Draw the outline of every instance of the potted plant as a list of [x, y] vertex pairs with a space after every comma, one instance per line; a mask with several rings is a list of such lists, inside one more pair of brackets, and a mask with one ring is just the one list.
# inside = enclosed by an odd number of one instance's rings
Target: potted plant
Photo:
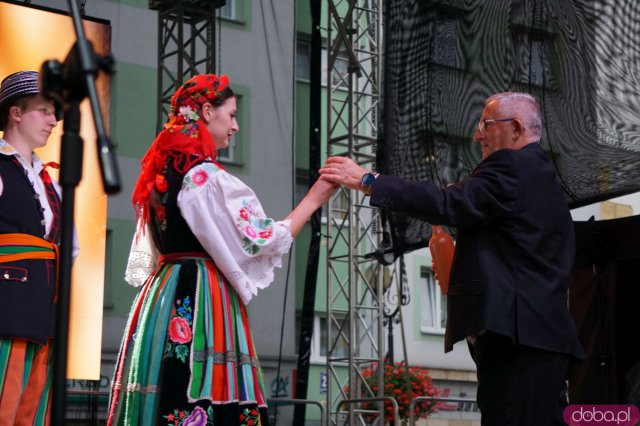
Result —
[[[384, 396], [396, 398], [399, 410], [398, 414], [403, 424], [407, 424], [410, 416], [409, 407], [412, 399], [416, 397], [435, 397], [439, 395], [439, 390], [433, 386], [432, 379], [426, 367], [408, 366], [403, 362], [392, 363], [384, 363], [383, 381]], [[439, 403], [434, 400], [424, 400], [413, 404], [414, 419], [425, 418], [430, 414], [437, 411]], [[373, 364], [362, 371], [365, 383], [361, 384], [363, 388], [368, 387], [375, 395], [378, 391], [378, 364]], [[392, 403], [385, 402], [384, 414], [386, 423], [394, 420]], [[363, 403], [362, 408], [368, 410], [376, 410], [380, 407], [375, 403]], [[370, 415], [368, 421], [375, 419]]]

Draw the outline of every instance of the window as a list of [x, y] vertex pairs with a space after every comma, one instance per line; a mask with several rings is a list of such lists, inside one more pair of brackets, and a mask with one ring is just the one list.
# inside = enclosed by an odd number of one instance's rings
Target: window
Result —
[[[296, 48], [296, 80], [303, 82], [310, 82], [310, 63], [311, 47], [309, 42], [305, 40], [298, 40]], [[346, 90], [350, 78], [349, 69], [349, 62], [348, 57], [345, 52], [344, 54], [339, 54], [335, 62], [332, 75], [333, 81], [333, 85], [341, 89]], [[326, 48], [322, 48], [321, 61], [322, 70], [321, 83], [324, 88], [327, 84], [328, 52]]]
[[309, 191], [309, 178], [308, 173], [304, 172], [297, 168], [296, 173], [295, 190], [294, 199], [295, 205], [299, 204]]
[[298, 40], [296, 48], [296, 80], [304, 82], [310, 82], [310, 46], [309, 42]]
[[[311, 348], [311, 359], [316, 362], [326, 362], [327, 352], [327, 341], [328, 337], [327, 333], [328, 329], [327, 324], [329, 319], [325, 316], [320, 316], [316, 315], [314, 319], [314, 330]], [[345, 332], [348, 328], [344, 322], [347, 317], [334, 314], [334, 317], [338, 320], [338, 324], [333, 323], [332, 330], [332, 338], [335, 343], [332, 354], [333, 358], [347, 358], [349, 355], [349, 345], [345, 338], [340, 336], [340, 327]]]
[[219, 9], [219, 15], [220, 17], [228, 19], [233, 20], [237, 19], [236, 2], [236, 0], [226, 0], [226, 4]]
[[553, 41], [551, 36], [543, 33], [537, 34], [531, 34], [528, 32], [516, 32], [513, 39], [512, 48], [513, 68], [512, 77], [515, 82], [525, 84], [554, 89], [558, 86], [554, 73], [554, 60], [557, 56], [553, 51]]
[[229, 146], [224, 149], [217, 149], [217, 157], [218, 161], [225, 162], [234, 162], [234, 149], [236, 141], [236, 136], [237, 135], [233, 134], [230, 139]]
[[[231, 136], [228, 148], [217, 150], [217, 157], [218, 161], [232, 163], [239, 162], [238, 154], [236, 145], [239, 137], [237, 133]], [[241, 130], [241, 132], [243, 128], [242, 117], [241, 110], [242, 112], [242, 96], [236, 93], [237, 109], [237, 120]], [[246, 123], [247, 127], [250, 123]]]
[[[332, 75], [332, 80], [333, 86], [343, 90], [347, 90], [350, 77], [349, 68], [349, 60], [346, 53], [340, 53], [335, 60]], [[323, 48], [322, 53], [322, 80], [321, 85], [326, 86], [327, 85], [328, 65], [328, 52], [326, 48]]]
[[436, 21], [434, 41], [432, 46], [433, 52], [433, 61], [438, 64], [452, 68], [463, 69], [465, 67], [460, 46], [458, 23], [458, 18], [442, 17]]
[[421, 297], [424, 301], [425, 308], [421, 310], [421, 331], [425, 333], [431, 333], [444, 334], [446, 323], [446, 297], [441, 294], [440, 289], [436, 281], [433, 277], [433, 273], [430, 268], [422, 267], [420, 275], [420, 287]]

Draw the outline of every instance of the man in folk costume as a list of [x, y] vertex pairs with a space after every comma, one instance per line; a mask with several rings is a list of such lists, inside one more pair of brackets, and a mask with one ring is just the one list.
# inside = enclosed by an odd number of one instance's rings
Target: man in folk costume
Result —
[[[33, 149], [44, 147], [57, 122], [55, 104], [40, 94], [38, 87], [38, 73], [34, 71], [20, 71], [5, 77], [0, 86], [0, 130], [4, 132], [0, 142], [0, 303], [2, 307], [0, 311], [0, 425], [44, 425], [49, 423], [50, 390], [53, 358], [52, 343], [55, 327], [55, 311], [57, 287], [58, 248], [60, 241], [60, 188], [48, 175], [45, 167], [54, 163], [44, 165]], [[79, 249], [74, 240], [74, 259]]]

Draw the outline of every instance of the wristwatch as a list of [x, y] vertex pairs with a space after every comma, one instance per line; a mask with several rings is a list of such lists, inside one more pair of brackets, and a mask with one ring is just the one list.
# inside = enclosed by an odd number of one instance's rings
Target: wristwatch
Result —
[[370, 196], [372, 191], [372, 185], [375, 181], [379, 175], [379, 173], [373, 172], [368, 172], [363, 175], [361, 179], [361, 183], [362, 191], [363, 191], [365, 195]]

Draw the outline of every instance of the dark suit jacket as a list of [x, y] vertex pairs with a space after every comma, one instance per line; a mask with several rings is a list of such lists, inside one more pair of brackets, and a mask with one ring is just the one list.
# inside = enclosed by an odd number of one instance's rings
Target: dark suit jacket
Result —
[[580, 357], [584, 354], [577, 339], [575, 325], [567, 307], [567, 292], [575, 254], [574, 228], [563, 191], [556, 178], [555, 170], [538, 144], [534, 143], [517, 150], [503, 149], [493, 153], [480, 163], [469, 178], [445, 189], [440, 189], [428, 182], [408, 182], [397, 178], [380, 175], [373, 185], [370, 205], [397, 211], [436, 224], [457, 227], [457, 240], [448, 293], [445, 351], [451, 351], [454, 343], [480, 331], [487, 330], [511, 337], [515, 343]]

